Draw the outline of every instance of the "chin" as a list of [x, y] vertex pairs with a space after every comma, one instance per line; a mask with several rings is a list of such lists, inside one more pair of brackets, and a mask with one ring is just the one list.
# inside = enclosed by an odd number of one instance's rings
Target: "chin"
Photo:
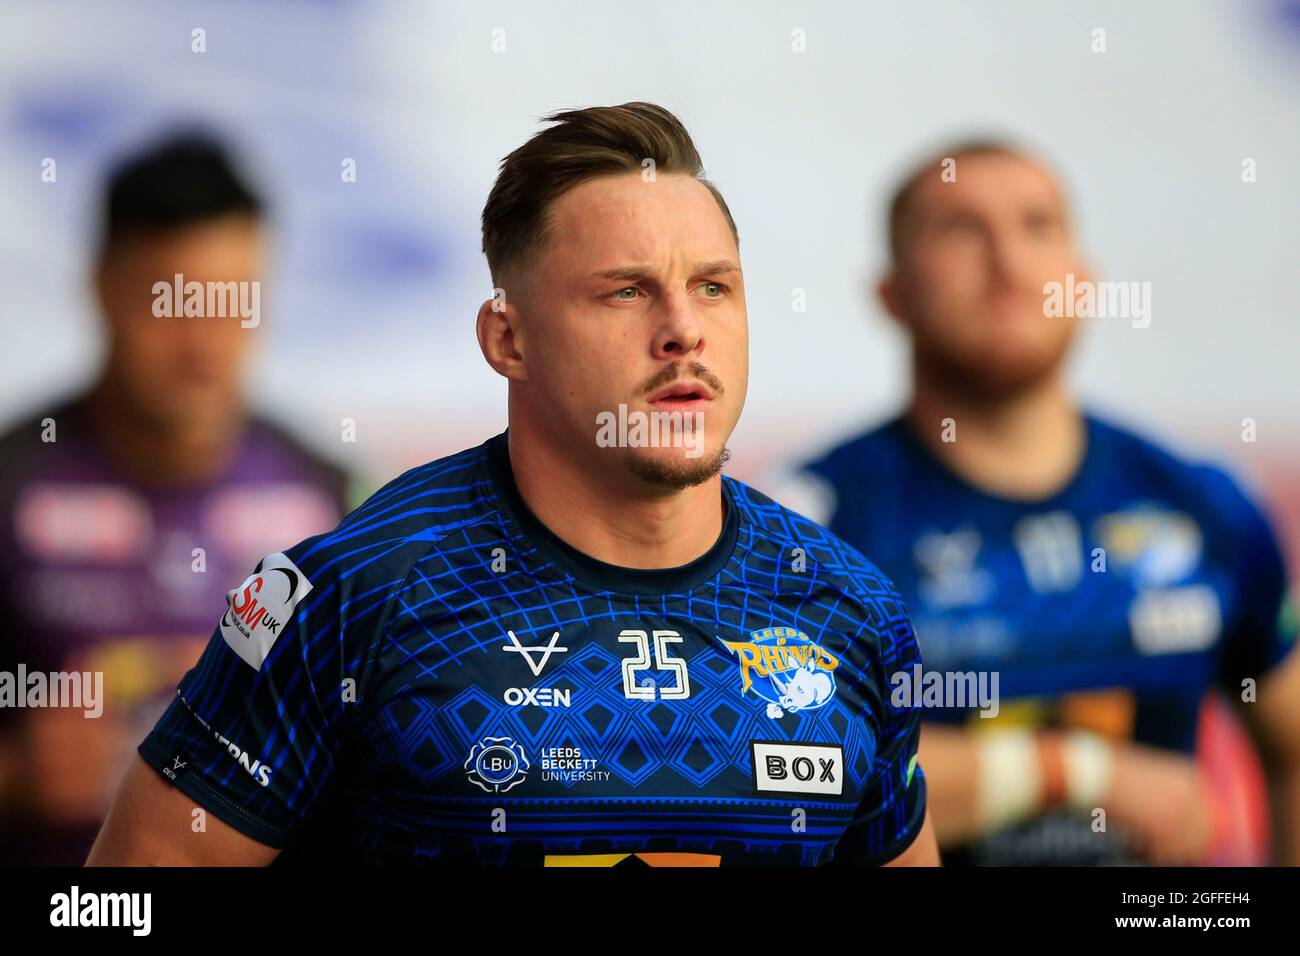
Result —
[[191, 431], [195, 429], [213, 427], [225, 418], [228, 401], [224, 396], [218, 397], [205, 390], [197, 392], [189, 389], [176, 389], [163, 400], [143, 404], [137, 403], [137, 410], [156, 429], [166, 431]]
[[1049, 379], [1056, 371], [1060, 360], [1056, 357], [1023, 356], [990, 356], [983, 362], [971, 368], [968, 373], [968, 381], [981, 393], [990, 397], [1009, 397], [1031, 389]]
[[624, 456], [624, 463], [629, 472], [649, 484], [667, 488], [683, 489], [701, 484], [718, 475], [731, 454], [725, 446], [715, 450], [707, 450], [695, 457], [689, 456], [686, 449], [629, 449]]
[[964, 386], [967, 390], [992, 398], [1008, 397], [1032, 388], [1050, 378], [1065, 359], [1072, 337], [1065, 334], [1046, 342], [1038, 337], [1031, 341], [1016, 341], [1010, 336], [1000, 341], [986, 342], [954, 350], [950, 348], [930, 355], [935, 359], [943, 377]]

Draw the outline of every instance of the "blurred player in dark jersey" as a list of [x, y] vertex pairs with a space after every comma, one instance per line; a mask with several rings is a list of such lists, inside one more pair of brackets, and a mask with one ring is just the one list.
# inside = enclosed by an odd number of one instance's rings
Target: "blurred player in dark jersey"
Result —
[[[913, 613], [928, 672], [911, 690], [934, 695], [924, 718], [921, 753], [930, 783], [936, 829], [947, 861], [990, 864], [1251, 863], [1264, 816], [1250, 751], [1216, 713], [1212, 687], [1238, 703], [1269, 766], [1279, 860], [1300, 863], [1300, 656], [1292, 652], [1295, 619], [1284, 612], [1285, 570], [1267, 520], [1222, 471], [1189, 461], [1082, 410], [1066, 386], [1064, 364], [1077, 320], [1046, 315], [1048, 284], [1092, 281], [1079, 257], [1060, 185], [1039, 161], [996, 143], [949, 150], [914, 172], [893, 199], [889, 226], [893, 263], [878, 289], [882, 303], [911, 339], [913, 392], [905, 414], [824, 454], [777, 496], [871, 555], [895, 581]], [[998, 701], [974, 701], [971, 679], [999, 677]]]
[[43, 677], [56, 672], [102, 674], [102, 714], [88, 717], [82, 707], [18, 707], [16, 697], [0, 709], [0, 861], [75, 865], [83, 861], [131, 751], [171, 699], [176, 679], [196, 662], [232, 578], [264, 552], [332, 526], [344, 512], [344, 476], [271, 423], [248, 413], [242, 395], [242, 375], [258, 329], [253, 311], [206, 315], [207, 295], [186, 313], [184, 298], [163, 309], [155, 283], [254, 283], [263, 275], [266, 239], [261, 202], [238, 177], [220, 148], [203, 137], [177, 136], [125, 161], [111, 177], [94, 280], [107, 346], [103, 366], [89, 391], [47, 402], [0, 438], [0, 672], [23, 679], [23, 704]]
[[[261, 863], [310, 834], [337, 855], [369, 862], [548, 865], [921, 864], [938, 862], [915, 751], [919, 710], [889, 701], [889, 674], [919, 661], [910, 623], [890, 584], [859, 554], [817, 526], [719, 473], [748, 387], [747, 321], [736, 228], [681, 122], [660, 107], [636, 103], [568, 112], [506, 158], [483, 213], [483, 242], [497, 293], [478, 311], [478, 339], [489, 365], [508, 380], [509, 429], [479, 446], [400, 475], [331, 532], [265, 558], [237, 588], [199, 665], [182, 680], [176, 701], [146, 740], [91, 856], [91, 863]], [[317, 808], [328, 792], [343, 830], [315, 832]], [[206, 833], [190, 829], [196, 804], [208, 812]]]

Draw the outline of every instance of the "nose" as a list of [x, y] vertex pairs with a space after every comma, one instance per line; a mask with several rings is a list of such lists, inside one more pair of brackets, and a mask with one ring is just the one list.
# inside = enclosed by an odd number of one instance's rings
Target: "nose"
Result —
[[1018, 288], [1023, 285], [1026, 273], [1027, 246], [1024, 240], [1012, 231], [990, 228], [987, 232], [986, 246], [988, 267], [991, 274], [1003, 284]]
[[684, 291], [673, 291], [663, 298], [659, 317], [660, 321], [652, 343], [653, 356], [657, 359], [679, 359], [702, 352], [704, 347], [703, 330], [688, 294]]

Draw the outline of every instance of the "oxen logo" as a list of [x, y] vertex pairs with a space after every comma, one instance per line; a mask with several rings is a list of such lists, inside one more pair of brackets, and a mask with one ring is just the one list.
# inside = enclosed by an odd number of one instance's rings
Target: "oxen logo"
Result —
[[228, 607], [220, 622], [220, 631], [227, 645], [252, 667], [259, 670], [298, 603], [312, 590], [313, 585], [283, 553], [275, 553], [263, 559], [242, 585], [227, 594]]
[[722, 641], [729, 651], [737, 657], [741, 673], [741, 694], [746, 694], [752, 690], [767, 703], [766, 714], [775, 720], [786, 714], [819, 708], [827, 703], [835, 694], [834, 671], [840, 663], [835, 656], [809, 639], [803, 632], [787, 627], [772, 627], [750, 633], [750, 641]]

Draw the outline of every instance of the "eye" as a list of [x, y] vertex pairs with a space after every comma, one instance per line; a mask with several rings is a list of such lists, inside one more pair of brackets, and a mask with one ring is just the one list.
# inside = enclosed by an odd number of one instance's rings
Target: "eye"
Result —
[[1026, 217], [1026, 225], [1029, 232], [1034, 235], [1040, 237], [1052, 235], [1056, 231], [1057, 219], [1049, 213], [1032, 213]]
[[977, 234], [980, 228], [980, 222], [972, 216], [960, 215], [949, 218], [943, 225], [944, 231], [951, 234], [966, 235]]
[[634, 300], [639, 295], [639, 289], [634, 286], [630, 286], [617, 290], [613, 295], [621, 300], [628, 301]]
[[719, 298], [726, 294], [727, 287], [721, 283], [715, 282], [706, 282], [701, 284], [700, 288], [705, 290], [705, 297], [710, 298]]

